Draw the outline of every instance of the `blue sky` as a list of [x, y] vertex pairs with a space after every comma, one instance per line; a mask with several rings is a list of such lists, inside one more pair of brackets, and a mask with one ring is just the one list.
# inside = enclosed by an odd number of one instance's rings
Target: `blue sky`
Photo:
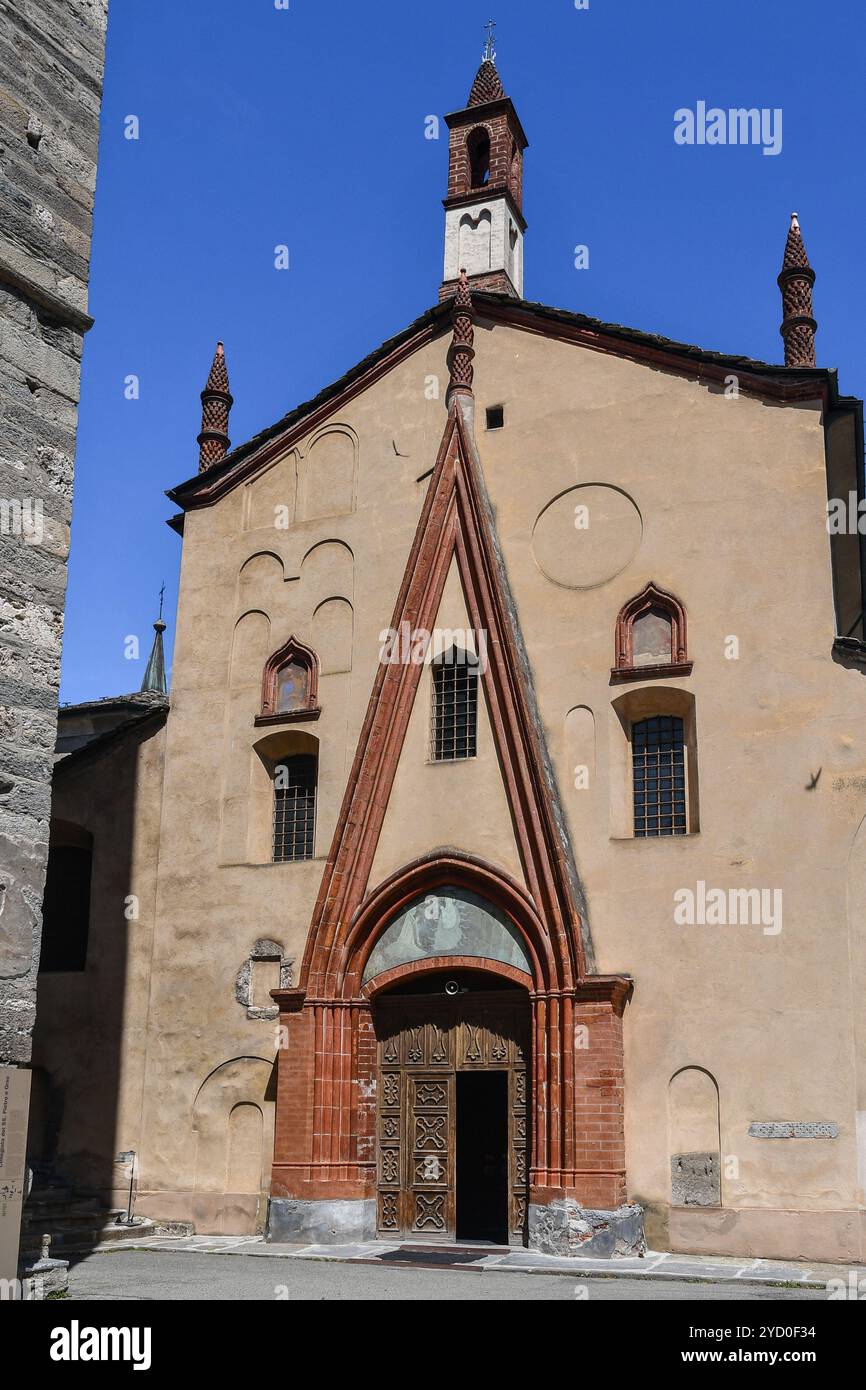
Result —
[[[310, 396], [436, 301], [442, 263], [447, 130], [438, 142], [424, 139], [425, 118], [464, 106], [490, 17], [497, 19], [497, 65], [530, 140], [525, 167], [526, 297], [714, 349], [780, 362], [778, 274], [790, 210], [797, 209], [816, 278], [818, 364], [839, 367], [841, 391], [862, 396], [866, 387], [866, 319], [863, 59], [866, 6], [853, 0], [822, 7], [802, 0], [732, 0], [712, 6], [691, 0], [593, 0], [581, 11], [569, 0], [407, 3], [292, 0], [287, 11], [270, 0], [111, 0], [89, 305], [96, 322], [85, 343], [61, 699], [70, 702], [138, 689], [145, 666], [160, 583], [166, 581], [167, 650], [170, 660], [181, 541], [164, 523], [173, 510], [163, 491], [196, 473], [201, 391], [217, 339], [224, 338], [235, 403], [230, 432], [236, 445]], [[759, 147], [681, 146], [673, 142], [674, 112], [703, 100], [710, 106], [782, 108], [782, 153], [765, 157]], [[275, 245], [289, 246], [290, 270], [274, 270]], [[589, 270], [574, 270], [575, 245], [589, 246]], [[140, 661], [125, 659], [125, 638], [140, 636]], [[129, 114], [141, 122], [138, 141], [123, 138]], [[140, 399], [126, 400], [124, 382], [139, 377]]]

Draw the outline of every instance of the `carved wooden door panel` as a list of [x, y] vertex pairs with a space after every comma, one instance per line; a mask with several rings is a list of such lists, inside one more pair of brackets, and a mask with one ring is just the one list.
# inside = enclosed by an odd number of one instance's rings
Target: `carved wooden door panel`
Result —
[[377, 1147], [378, 1161], [378, 1195], [377, 1226], [382, 1235], [401, 1233], [402, 1228], [402, 1188], [403, 1166], [402, 1155], [403, 1143], [402, 1102], [403, 1077], [400, 1070], [381, 1069], [379, 1080], [378, 1129]]
[[412, 1236], [442, 1239], [453, 1235], [455, 1230], [454, 1150], [455, 1077], [453, 1073], [407, 1074], [407, 1155], [409, 1167], [405, 1227]]
[[528, 1211], [529, 1120], [528, 1107], [528, 1080], [523, 1045], [516, 1042], [512, 1047], [523, 1056], [510, 1070], [509, 1083], [509, 1235], [511, 1244], [523, 1244], [527, 1229]]
[[458, 1071], [504, 1071], [508, 1073], [508, 1230], [511, 1243], [523, 1243], [527, 1214], [529, 1119], [527, 1066], [528, 1008], [515, 1007], [514, 998], [466, 995], [446, 1003], [429, 997], [395, 999], [376, 1009], [379, 1058], [377, 1132], [377, 1231], [382, 1238], [410, 1238], [417, 1241], [454, 1239], [456, 1231], [456, 1080]]

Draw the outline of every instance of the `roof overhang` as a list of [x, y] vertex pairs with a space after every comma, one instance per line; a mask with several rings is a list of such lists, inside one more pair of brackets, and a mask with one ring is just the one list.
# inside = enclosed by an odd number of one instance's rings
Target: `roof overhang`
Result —
[[[823, 368], [791, 368], [703, 349], [568, 311], [485, 291], [475, 291], [472, 297], [478, 319], [580, 346], [589, 350], [622, 357], [723, 389], [731, 376], [736, 376], [739, 392], [781, 405], [814, 401], [826, 409], [856, 411], [862, 439], [863, 406], [859, 399], [839, 396], [836, 369]], [[420, 348], [442, 335], [450, 327], [452, 306], [447, 299], [424, 314], [311, 399], [228, 454], [225, 459], [170, 490], [166, 494], [182, 511], [167, 523], [182, 534], [184, 512], [212, 505], [241, 483], [247, 481], [314, 428]]]

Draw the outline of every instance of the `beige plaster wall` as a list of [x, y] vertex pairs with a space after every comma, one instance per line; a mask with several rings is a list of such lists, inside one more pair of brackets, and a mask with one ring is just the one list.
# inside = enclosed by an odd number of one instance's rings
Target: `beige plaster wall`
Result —
[[[152, 1209], [169, 1206], [173, 1215], [195, 1211], [200, 1227], [224, 1220], [216, 1195], [230, 1159], [227, 1127], [203, 1149], [196, 1127], [196, 1096], [205, 1079], [239, 1058], [275, 1059], [277, 1042], [273, 1020], [249, 1018], [233, 996], [234, 977], [258, 938], [279, 941], [297, 976], [309, 920], [376, 670], [382, 630], [388, 626], [444, 422], [444, 401], [429, 398], [431, 376], [438, 374], [444, 395], [443, 352], [438, 344], [414, 357], [291, 450], [263, 475], [216, 506], [187, 516], [173, 673], [152, 1006], [154, 1044], [149, 1064], [146, 1153], [141, 1177]], [[272, 790], [258, 753], [280, 734], [279, 726], [256, 727], [264, 659], [294, 635], [316, 648], [321, 664], [318, 721], [284, 727], [284, 736], [316, 739], [320, 756], [315, 860], [305, 863], [269, 863]], [[243, 1089], [233, 1088], [234, 1104], [257, 1104], [263, 1111], [263, 1154], [271, 1160], [274, 1078], [250, 1065]], [[238, 1193], [225, 1206], [239, 1213]], [[264, 1162], [262, 1186], [266, 1192], [270, 1172]]]
[[[681, 1066], [700, 1065], [712, 1073], [720, 1092], [723, 1205], [737, 1208], [849, 1209], [864, 1201], [855, 1158], [858, 1085], [852, 1012], [852, 941], [846, 908], [848, 854], [863, 811], [864, 723], [860, 676], [830, 661], [834, 631], [820, 412], [814, 407], [781, 408], [723, 394], [636, 364], [499, 329], [476, 337], [479, 402], [505, 401], [506, 430], [479, 438], [489, 487], [588, 900], [599, 969], [633, 973], [637, 987], [626, 1021], [627, 1160], [631, 1195], [655, 1205], [669, 1201], [669, 1156], [664, 1122], [668, 1081]], [[700, 833], [676, 839], [641, 841], [610, 836], [623, 729], [611, 708], [624, 687], [610, 685], [616, 612], [651, 579], [677, 595], [687, 607], [693, 674], [666, 684], [694, 695], [700, 789]], [[599, 483], [624, 490], [640, 513], [640, 544], [619, 572], [591, 588], [562, 587], [542, 574], [533, 552], [532, 525], [552, 497], [571, 487]], [[673, 893], [701, 879], [709, 886], [782, 889], [783, 925], [777, 936], [753, 926], [676, 926]], [[567, 712], [580, 704], [594, 714], [596, 774], [588, 789], [574, 790], [566, 757]], [[760, 1140], [747, 1137], [749, 1122], [764, 1120], [836, 1121], [837, 1140]], [[724, 656], [731, 635], [740, 642], [737, 661]], [[615, 569], [625, 553], [604, 537]]]
[[57, 1162], [58, 1172], [89, 1190], [97, 1189], [119, 1205], [125, 1204], [130, 1165], [115, 1163], [118, 1153], [142, 1150], [142, 1119], [152, 967], [166, 725], [148, 721], [146, 727], [101, 751], [60, 765], [55, 771], [51, 819], [81, 827], [93, 837], [90, 922], [86, 966], [83, 972], [39, 973], [39, 1017], [34, 1039], [34, 1081], [40, 1097], [39, 1133], [30, 1133], [30, 1158]]
[[437, 848], [449, 846], [477, 855], [526, 885], [483, 692], [483, 680], [479, 681], [476, 758], [461, 761], [435, 762], [431, 758], [432, 661], [451, 645], [450, 633], [459, 647], [476, 650], [462, 635], [469, 633], [469, 619], [455, 558], [451, 565], [431, 636], [428, 659], [424, 664], [371, 875], [371, 888], [404, 865]]

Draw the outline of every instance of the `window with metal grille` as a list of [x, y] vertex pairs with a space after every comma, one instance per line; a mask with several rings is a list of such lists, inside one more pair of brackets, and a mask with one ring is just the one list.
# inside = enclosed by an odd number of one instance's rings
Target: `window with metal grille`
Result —
[[313, 754], [298, 754], [283, 760], [274, 768], [274, 828], [273, 857], [275, 863], [313, 859], [314, 854], [314, 839], [317, 779], [317, 757]]
[[686, 834], [687, 830], [684, 723], [681, 717], [661, 715], [645, 719], [632, 725], [632, 741], [634, 813], [634, 837], [650, 837]]
[[478, 684], [477, 661], [473, 654], [455, 646], [433, 663], [433, 687], [432, 756], [435, 761], [457, 760], [474, 757], [476, 753]]

